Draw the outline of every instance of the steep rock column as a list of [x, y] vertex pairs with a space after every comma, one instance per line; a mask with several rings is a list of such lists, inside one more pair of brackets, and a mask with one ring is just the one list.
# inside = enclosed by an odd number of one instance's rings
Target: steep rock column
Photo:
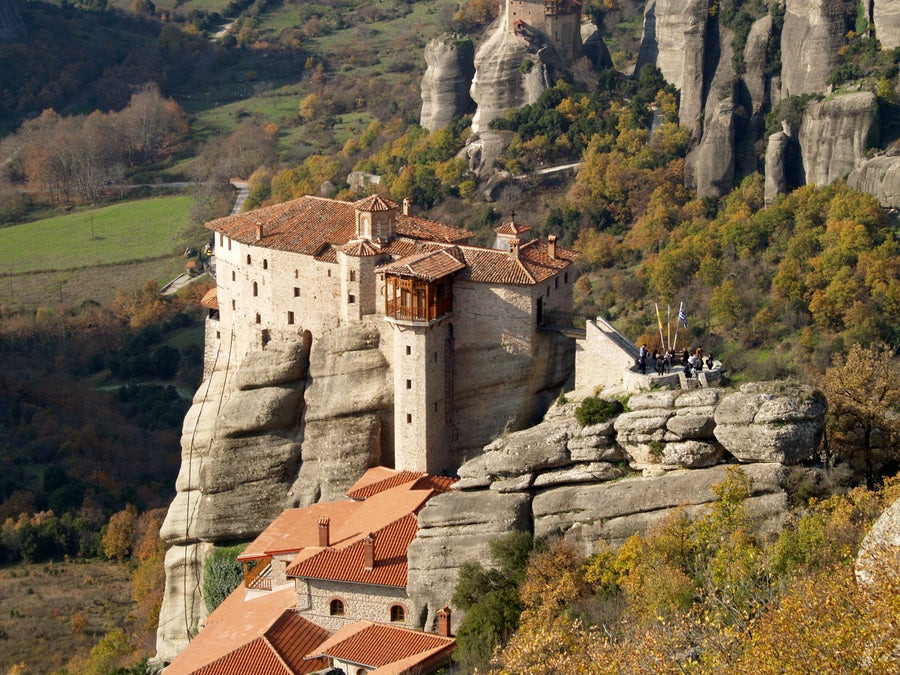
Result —
[[875, 25], [875, 36], [881, 43], [883, 49], [892, 49], [900, 46], [900, 5], [894, 0], [874, 0], [873, 7], [873, 21]]
[[421, 95], [423, 103], [420, 119], [420, 125], [432, 132], [447, 126], [454, 116], [467, 114], [475, 111], [475, 104], [468, 92], [475, 74], [474, 57], [474, 46], [470, 38], [460, 39], [441, 38], [430, 41], [425, 49], [426, 69], [421, 82]]
[[827, 88], [827, 79], [840, 60], [839, 49], [846, 41], [846, 34], [856, 14], [857, 0], [787, 0], [785, 17], [781, 38], [782, 69], [781, 76], [783, 97], [823, 91]]

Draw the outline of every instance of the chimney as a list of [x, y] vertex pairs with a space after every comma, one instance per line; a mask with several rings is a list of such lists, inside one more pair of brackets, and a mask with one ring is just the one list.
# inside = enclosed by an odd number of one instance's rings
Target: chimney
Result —
[[406, 216], [412, 215], [412, 209], [413, 203], [410, 198], [404, 198], [402, 201], [402, 214]]
[[447, 605], [437, 612], [437, 634], [444, 637], [452, 637], [451, 628], [451, 610]]
[[330, 521], [328, 517], [318, 518], [318, 545], [323, 548], [330, 546]]
[[548, 254], [551, 259], [556, 260], [556, 247], [557, 235], [548, 235]]
[[261, 222], [257, 222], [256, 225], [256, 241], [258, 241], [262, 240], [263, 236], [263, 225]]
[[509, 241], [509, 250], [510, 256], [515, 259], [519, 259], [519, 247], [520, 241], [518, 237], [512, 237]]
[[363, 568], [367, 571], [373, 571], [375, 564], [375, 534], [369, 533], [363, 540], [364, 561]]

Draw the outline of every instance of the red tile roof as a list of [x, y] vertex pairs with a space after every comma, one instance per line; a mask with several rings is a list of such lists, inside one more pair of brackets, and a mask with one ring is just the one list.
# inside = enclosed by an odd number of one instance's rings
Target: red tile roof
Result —
[[411, 481], [415, 481], [411, 489], [432, 489], [439, 493], [448, 492], [457, 479], [443, 476], [432, 476], [423, 472], [401, 471], [384, 467], [376, 467], [367, 471], [354, 485], [350, 487], [346, 494], [353, 499], [364, 499], [384, 491]]
[[495, 232], [500, 235], [515, 236], [531, 230], [530, 226], [516, 223], [512, 221], [494, 228]]
[[362, 537], [343, 547], [334, 546], [323, 549], [302, 561], [290, 565], [287, 570], [287, 576], [399, 587], [406, 587], [408, 566], [406, 554], [409, 544], [415, 537], [418, 528], [416, 514], [409, 514], [371, 533], [375, 535], [374, 554], [374, 568], [365, 570], [364, 561], [365, 542]]
[[436, 656], [447, 655], [455, 648], [455, 639], [396, 626], [360, 621], [341, 629], [308, 656], [313, 657], [327, 656], [371, 668], [377, 668], [376, 673], [403, 673], [412, 671], [427, 661], [432, 661]]
[[462, 256], [457, 245], [445, 249], [417, 254], [380, 267], [376, 271], [402, 276], [408, 276], [429, 281], [434, 281], [454, 273], [464, 268], [466, 264], [461, 261]]
[[471, 231], [447, 225], [434, 221], [415, 216], [401, 215], [397, 217], [395, 232], [399, 235], [417, 239], [450, 243], [466, 243], [474, 235]]
[[251, 672], [269, 674], [309, 673], [328, 665], [323, 661], [308, 661], [303, 657], [329, 636], [330, 632], [304, 619], [292, 610], [296, 602], [296, 590], [290, 587], [246, 600], [244, 587], [238, 587], [207, 619], [203, 628], [166, 670], [167, 675], [184, 675], [188, 673], [201, 673], [205, 675], [240, 675]]
[[398, 208], [398, 203], [376, 194], [357, 201], [353, 203], [355, 209], [367, 212], [379, 212], [387, 211]]
[[367, 240], [352, 240], [339, 249], [348, 256], [361, 257], [368, 257], [383, 254], [381, 247]]

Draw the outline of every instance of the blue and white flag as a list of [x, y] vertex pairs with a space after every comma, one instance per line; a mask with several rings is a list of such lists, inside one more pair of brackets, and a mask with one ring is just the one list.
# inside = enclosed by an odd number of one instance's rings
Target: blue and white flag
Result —
[[686, 315], [682, 307], [679, 311], [679, 315], [678, 318], [681, 322], [685, 328], [687, 328], [687, 324]]

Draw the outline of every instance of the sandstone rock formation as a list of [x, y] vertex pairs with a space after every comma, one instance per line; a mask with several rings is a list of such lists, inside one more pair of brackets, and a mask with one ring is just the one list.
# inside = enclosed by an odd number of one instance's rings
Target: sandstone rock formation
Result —
[[824, 417], [827, 406], [824, 395], [808, 386], [792, 386], [774, 382], [744, 384], [739, 391], [725, 396], [715, 411], [715, 437], [730, 453], [743, 462], [777, 462], [783, 464], [795, 464], [811, 458], [824, 432]]
[[741, 78], [747, 90], [751, 105], [751, 114], [756, 115], [760, 114], [769, 99], [768, 92], [768, 84], [766, 76], [768, 52], [768, 43], [772, 35], [773, 27], [773, 19], [769, 14], [754, 22], [747, 37], [743, 57], [745, 70]]
[[856, 92], [837, 96], [818, 102], [811, 102], [805, 110], [799, 134], [805, 176], [807, 184], [826, 185], [837, 179], [846, 177], [865, 157], [866, 149], [878, 141], [879, 131], [877, 120], [877, 98], [872, 92]]
[[900, 156], [878, 156], [871, 159], [863, 160], [848, 176], [848, 185], [852, 188], [869, 193], [876, 197], [882, 206], [890, 208], [900, 208]]
[[[489, 542], [515, 529], [526, 529], [541, 537], [563, 536], [588, 554], [601, 542], [617, 547], [629, 536], [662, 521], [677, 507], [694, 514], [715, 499], [710, 488], [725, 479], [727, 451], [751, 463], [741, 467], [753, 482], [752, 494], [746, 503], [749, 511], [760, 518], [765, 528], [774, 530], [781, 522], [787, 507], [784, 465], [814, 451], [825, 419], [820, 396], [804, 387], [772, 383], [745, 385], [739, 392], [727, 393], [717, 389], [647, 392], [630, 397], [630, 410], [607, 422], [582, 428], [574, 419], [574, 402], [552, 407], [540, 425], [499, 438], [484, 448], [484, 454], [463, 465], [454, 491], [431, 500], [419, 516], [419, 533], [409, 549], [409, 590], [414, 612], [429, 627], [456, 583], [459, 567], [468, 560], [489, 561]], [[629, 474], [625, 462], [633, 469], [643, 469], [643, 475]], [[740, 437], [747, 444], [737, 447], [732, 441]], [[768, 451], [759, 453], [754, 444], [761, 443]], [[725, 428], [720, 438], [720, 417]]]
[[709, 16], [709, 0], [651, 0], [645, 7], [643, 35], [636, 68], [637, 72], [644, 64], [654, 64], [659, 68], [666, 80], [681, 91], [680, 106], [680, 123], [690, 129], [695, 139], [699, 140], [702, 132], [702, 123], [706, 92], [704, 86], [704, 61], [706, 53], [707, 23]]
[[468, 114], [474, 111], [475, 105], [469, 93], [469, 89], [474, 75], [474, 45], [470, 39], [441, 38], [430, 41], [425, 50], [426, 69], [421, 82], [421, 95], [423, 103], [419, 124], [430, 131], [435, 131], [448, 125], [454, 116]]
[[781, 73], [782, 93], [783, 97], [824, 91], [831, 72], [839, 62], [839, 49], [846, 41], [846, 34], [856, 16], [857, 2], [853, 0], [787, 0], [785, 17], [781, 38], [781, 53], [782, 69]]
[[734, 104], [731, 98], [727, 98], [717, 104], [708, 118], [700, 144], [697, 149], [694, 170], [695, 181], [698, 198], [728, 194], [733, 186], [735, 169], [735, 115]]
[[875, 28], [875, 36], [881, 43], [883, 49], [892, 49], [900, 46], [900, 5], [894, 0], [873, 0], [873, 10], [872, 15]]
[[21, 41], [25, 39], [27, 35], [26, 28], [16, 6], [16, 0], [0, 0], [0, 43]]
[[[511, 34], [507, 29], [506, 2], [504, 2], [501, 14], [491, 27], [489, 37], [479, 46], [475, 56], [475, 74], [470, 87], [471, 98], [477, 103], [477, 109], [473, 118], [472, 129], [476, 134], [486, 130], [490, 121], [504, 115], [507, 110], [535, 102], [542, 92], [551, 85], [548, 49], [544, 45], [534, 49], [524, 36]], [[534, 36], [535, 42], [540, 42], [539, 36]]]

